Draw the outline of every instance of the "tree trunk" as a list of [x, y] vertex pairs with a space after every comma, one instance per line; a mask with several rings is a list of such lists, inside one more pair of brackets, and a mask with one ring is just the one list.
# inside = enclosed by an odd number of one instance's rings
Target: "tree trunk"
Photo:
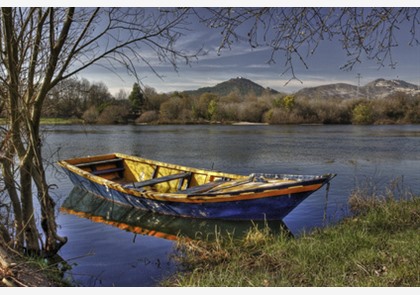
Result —
[[24, 227], [25, 236], [27, 252], [30, 254], [40, 254], [40, 245], [39, 247], [40, 238], [36, 224], [35, 219], [34, 213], [35, 213], [33, 202], [32, 181], [31, 176], [31, 172], [32, 168], [28, 158], [21, 165], [20, 169], [21, 185], [21, 191], [20, 189], [22, 206]]
[[33, 164], [34, 168], [32, 172], [32, 176], [37, 187], [38, 194], [38, 199], [40, 203], [41, 207], [41, 226], [46, 236], [44, 247], [44, 254], [48, 256], [55, 255], [63, 245], [67, 242], [67, 238], [59, 236], [57, 232], [57, 227], [54, 208], [55, 208], [55, 202], [51, 197], [49, 193], [49, 187], [45, 175], [45, 171], [42, 162], [40, 145], [39, 147], [35, 147], [36, 151], [36, 155], [34, 157], [34, 162]]
[[[18, 194], [16, 189], [14, 177], [13, 172], [13, 163], [11, 163], [7, 157], [1, 161], [2, 165], [2, 171], [5, 187], [9, 195], [12, 204], [12, 208], [14, 216], [13, 220], [14, 220], [13, 230], [15, 231], [14, 240], [14, 244], [13, 246], [19, 249], [23, 249], [24, 245], [23, 219], [23, 215]], [[3, 239], [5, 236], [5, 230], [3, 230]], [[6, 242], [10, 242], [9, 241], [5, 238]]]

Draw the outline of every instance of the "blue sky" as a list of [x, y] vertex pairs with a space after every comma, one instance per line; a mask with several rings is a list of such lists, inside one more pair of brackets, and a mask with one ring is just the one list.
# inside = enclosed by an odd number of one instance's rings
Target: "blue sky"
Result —
[[[147, 66], [140, 64], [136, 67], [143, 84], [152, 87], [158, 92], [165, 92], [191, 90], [212, 85], [240, 76], [251, 80], [265, 87], [269, 87], [279, 91], [291, 93], [305, 87], [310, 87], [334, 83], [346, 83], [357, 85], [358, 81], [357, 74], [361, 75], [360, 83], [363, 85], [377, 78], [400, 79], [418, 85], [420, 84], [420, 47], [410, 47], [406, 36], [407, 30], [401, 30], [399, 45], [393, 52], [393, 58], [397, 63], [397, 67], [393, 69], [387, 66], [380, 68], [374, 61], [362, 60], [361, 64], [356, 65], [352, 71], [344, 71], [339, 68], [346, 62], [346, 55], [337, 42], [324, 41], [317, 50], [316, 54], [306, 60], [309, 69], [304, 68], [297, 60], [295, 64], [295, 74], [300, 81], [293, 80], [289, 81], [292, 77], [290, 72], [282, 74], [285, 70], [283, 57], [277, 56], [275, 64], [268, 64], [271, 50], [267, 48], [259, 48], [252, 50], [246, 42], [234, 44], [230, 50], [223, 50], [221, 55], [217, 55], [217, 47], [220, 41], [220, 33], [216, 31], [211, 31], [200, 25], [196, 25], [193, 32], [187, 34], [180, 40], [183, 44], [192, 47], [204, 46], [209, 53], [190, 65], [179, 64], [179, 69], [176, 73], [171, 66], [167, 64], [154, 63], [154, 68], [163, 78], [157, 77]], [[129, 92], [136, 80], [122, 71], [118, 76], [99, 67], [92, 67], [78, 75], [94, 82], [102, 82], [107, 85], [111, 93], [116, 94], [121, 88]], [[209, 6], [218, 7], [217, 4], [224, 2], [215, 0], [210, 2], [202, 1], [158, 1], [159, 5], [166, 6], [195, 6], [200, 7]], [[269, 6], [274, 3], [278, 6], [282, 6], [282, 1], [262, 1], [252, 2], [245, 0], [239, 5], [234, 1], [228, 5], [237, 6]], [[85, 1], [81, 6], [92, 6], [99, 5], [112, 7], [115, 1]], [[124, 6], [142, 6], [145, 1], [124, 2]], [[373, 6], [393, 6], [391, 2], [368, 2]], [[330, 2], [322, 1], [316, 4], [329, 7]], [[364, 5], [362, 1], [353, 1], [352, 5], [359, 8], [358, 4]], [[296, 1], [292, 4], [297, 7], [306, 2]], [[69, 5], [78, 5], [77, 1], [69, 1]], [[63, 1], [57, 6], [65, 6], [67, 1]], [[403, 2], [399, 2], [398, 6], [408, 6]], [[48, 0], [45, 5], [51, 5]]]
[[[374, 61], [364, 60], [355, 66], [352, 71], [346, 71], [339, 69], [346, 61], [346, 55], [337, 42], [325, 41], [317, 50], [315, 55], [306, 60], [309, 69], [304, 68], [300, 62], [295, 62], [295, 72], [300, 81], [294, 80], [290, 81], [292, 76], [290, 72], [283, 74], [285, 69], [283, 56], [278, 56], [275, 64], [267, 64], [271, 52], [270, 48], [259, 48], [252, 50], [246, 42], [234, 44], [230, 50], [224, 49], [221, 54], [217, 56], [217, 46], [220, 41], [220, 35], [218, 31], [211, 31], [202, 26], [196, 25], [194, 31], [185, 36], [181, 41], [193, 47], [203, 44], [209, 55], [202, 57], [191, 65], [185, 65], [179, 64], [179, 69], [176, 73], [171, 66], [163, 64], [155, 64], [155, 70], [163, 76], [162, 80], [146, 67], [141, 65], [137, 66], [142, 83], [153, 88], [158, 92], [166, 92], [188, 90], [209, 86], [240, 76], [251, 80], [265, 87], [269, 87], [279, 91], [291, 93], [305, 87], [310, 87], [334, 83], [346, 83], [357, 85], [358, 81], [357, 75], [360, 74], [360, 84], [363, 85], [378, 78], [399, 79], [418, 85], [420, 81], [420, 47], [409, 46], [407, 36], [399, 33], [399, 46], [393, 51], [393, 59], [398, 63], [395, 69], [388, 66], [380, 67]], [[120, 78], [99, 68], [92, 68], [81, 75], [92, 81], [103, 81], [114, 94], [120, 89], [130, 90], [135, 81], [132, 77], [122, 74]], [[408, 30], [401, 30], [404, 34]]]

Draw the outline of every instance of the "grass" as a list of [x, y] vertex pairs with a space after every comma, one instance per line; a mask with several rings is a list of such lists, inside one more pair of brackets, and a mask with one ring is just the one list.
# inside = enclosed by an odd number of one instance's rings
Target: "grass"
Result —
[[77, 124], [81, 124], [82, 122], [82, 120], [81, 119], [77, 119], [71, 118], [72, 119], [56, 118], [41, 118], [41, 124], [46, 125], [66, 125]]
[[[84, 122], [80, 119], [74, 118], [63, 119], [65, 118], [41, 118], [41, 122], [39, 122], [43, 125], [66, 125], [77, 124], [81, 124]], [[0, 125], [2, 125], [6, 124], [6, 122], [4, 118], [0, 118]]]
[[194, 241], [183, 241], [178, 244], [178, 250], [183, 254], [177, 257], [184, 267], [183, 271], [162, 283], [163, 286], [172, 286], [217, 287], [221, 286], [240, 287], [262, 286], [281, 287], [400, 287], [420, 287], [420, 268], [417, 264], [420, 260], [420, 198], [404, 192], [396, 196], [397, 187], [392, 185], [381, 194], [365, 187], [357, 188], [352, 194], [349, 200], [350, 208], [355, 215], [342, 221], [340, 224], [307, 233], [295, 239], [285, 235], [273, 235], [268, 228], [251, 230], [245, 238], [239, 241], [227, 238], [220, 238], [216, 242]]

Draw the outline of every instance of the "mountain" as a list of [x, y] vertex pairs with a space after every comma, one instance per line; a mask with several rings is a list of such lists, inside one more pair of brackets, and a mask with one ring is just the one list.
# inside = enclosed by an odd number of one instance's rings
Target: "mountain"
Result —
[[204, 93], [212, 93], [220, 96], [224, 96], [228, 95], [232, 92], [236, 91], [242, 96], [253, 93], [257, 96], [261, 95], [265, 92], [272, 94], [276, 94], [280, 92], [269, 88], [265, 88], [258, 84], [250, 80], [240, 77], [236, 77], [238, 78], [233, 78], [229, 80], [218, 84], [212, 87], [206, 87], [200, 88], [196, 90], [191, 90], [183, 91], [183, 93], [193, 96], [198, 96]]
[[[420, 87], [416, 85], [400, 80], [388, 80], [380, 78], [360, 87], [354, 85], [343, 83], [339, 83], [324, 85], [313, 87], [304, 88], [293, 94], [297, 97], [316, 98], [336, 98], [340, 99], [363, 98], [373, 99], [385, 97], [397, 92], [402, 92], [411, 95], [420, 94]], [[212, 93], [221, 96], [226, 96], [233, 92], [237, 91], [242, 96], [253, 93], [257, 96], [259, 96], [266, 92], [273, 94], [279, 94], [286, 95], [286, 93], [281, 93], [273, 89], [264, 87], [252, 81], [242, 77], [237, 77], [218, 84], [212, 87], [205, 87], [194, 90], [189, 90], [182, 92], [192, 96], [198, 96], [204, 93]]]
[[363, 94], [368, 98], [379, 98], [384, 97], [396, 92], [401, 92], [412, 95], [420, 94], [420, 90], [418, 86], [401, 80], [392, 80], [378, 79], [374, 81], [367, 84], [361, 89]]
[[357, 94], [357, 86], [352, 85], [343, 83], [338, 83], [334, 84], [324, 85], [321, 86], [304, 88], [295, 93], [296, 97], [319, 98], [328, 98], [332, 97], [344, 99], [350, 98], [354, 98]]
[[420, 94], [420, 90], [418, 86], [401, 80], [393, 80], [377, 79], [363, 86], [358, 87], [358, 86], [342, 83], [331, 84], [308, 88], [304, 88], [295, 93], [296, 97], [318, 98], [338, 98], [342, 99], [353, 98], [365, 98], [372, 99], [385, 97], [397, 92], [402, 92], [411, 95]]

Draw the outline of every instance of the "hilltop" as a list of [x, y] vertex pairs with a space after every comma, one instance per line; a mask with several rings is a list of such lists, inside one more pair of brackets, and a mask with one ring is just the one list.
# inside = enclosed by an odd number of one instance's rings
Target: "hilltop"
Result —
[[236, 77], [238, 78], [233, 78], [227, 81], [223, 82], [211, 87], [206, 87], [200, 88], [196, 90], [191, 90], [183, 91], [183, 93], [193, 96], [198, 96], [204, 93], [212, 93], [221, 96], [226, 96], [233, 92], [237, 92], [241, 95], [245, 95], [253, 93], [257, 96], [261, 96], [263, 93], [267, 92], [270, 94], [276, 94], [280, 92], [270, 88], [266, 88], [248, 79], [241, 77]]

